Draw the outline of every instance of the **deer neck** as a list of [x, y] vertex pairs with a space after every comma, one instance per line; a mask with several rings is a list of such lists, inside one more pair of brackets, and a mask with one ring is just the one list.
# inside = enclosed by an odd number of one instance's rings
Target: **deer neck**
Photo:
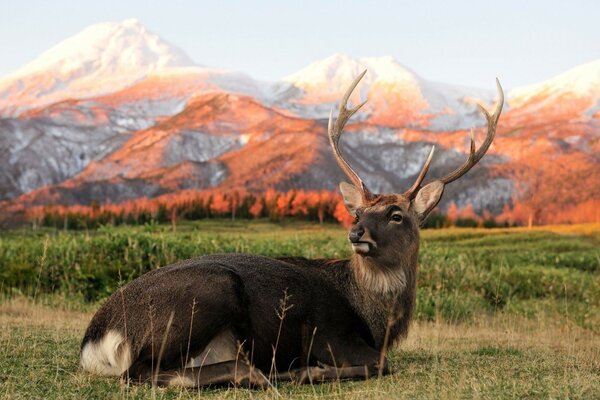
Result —
[[399, 261], [397, 265], [382, 265], [376, 262], [371, 258], [354, 254], [350, 260], [350, 265], [357, 287], [363, 292], [386, 297], [394, 297], [403, 292], [407, 285], [408, 279], [407, 269], [403, 262]]
[[408, 327], [408, 323], [414, 306], [414, 299], [416, 287], [416, 260], [401, 260], [395, 265], [386, 266], [378, 264], [367, 258], [354, 254], [350, 260], [349, 265], [352, 272], [353, 289], [351, 295], [351, 300], [355, 308], [369, 326], [376, 345], [381, 346], [388, 330], [390, 342], [405, 334]]

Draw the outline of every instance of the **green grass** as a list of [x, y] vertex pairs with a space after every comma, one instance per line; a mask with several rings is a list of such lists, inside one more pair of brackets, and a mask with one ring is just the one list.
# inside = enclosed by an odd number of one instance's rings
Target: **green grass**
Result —
[[[181, 225], [174, 233], [169, 226], [150, 225], [143, 227], [107, 227], [96, 231], [82, 232], [42, 230], [13, 231], [0, 234], [0, 291], [29, 296], [55, 292], [66, 298], [77, 298], [91, 303], [105, 298], [126, 282], [150, 270], [184, 259], [217, 252], [245, 252], [274, 256], [300, 255], [308, 257], [337, 258], [349, 255], [345, 231], [336, 225], [319, 225], [291, 222], [280, 224], [240, 221], [213, 220]], [[574, 311], [571, 317], [578, 325], [590, 328], [600, 325], [600, 239], [595, 233], [598, 229], [586, 227], [578, 232], [554, 230], [491, 229], [453, 229], [423, 232], [420, 260], [418, 319], [433, 320], [437, 312], [446, 320], [456, 322], [467, 321], [474, 315], [504, 310], [531, 316], [538, 311], [522, 306], [534, 300], [569, 303]]]
[[93, 377], [77, 370], [79, 343], [86, 325], [99, 302], [124, 283], [149, 270], [183, 259], [214, 252], [248, 252], [272, 256], [295, 255], [319, 258], [337, 258], [349, 255], [345, 231], [336, 225], [316, 225], [293, 222], [282, 223], [213, 220], [180, 225], [174, 233], [169, 226], [109, 227], [87, 232], [69, 232], [48, 230], [0, 232], [0, 398], [193, 398], [199, 395], [218, 398], [306, 398], [324, 395], [329, 398], [600, 398], [600, 225], [531, 229], [449, 229], [423, 232], [422, 238], [416, 320], [408, 339], [390, 354], [393, 376], [367, 382], [349, 382], [300, 387], [285, 384], [265, 392], [234, 389], [191, 391], [154, 389], [146, 386], [127, 386], [116, 379]]

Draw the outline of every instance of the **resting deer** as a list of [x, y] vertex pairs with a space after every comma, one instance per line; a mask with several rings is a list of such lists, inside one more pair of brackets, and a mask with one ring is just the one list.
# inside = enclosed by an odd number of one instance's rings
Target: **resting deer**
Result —
[[271, 258], [246, 254], [215, 254], [187, 260], [149, 272], [126, 285], [111, 296], [96, 313], [87, 329], [81, 346], [80, 361], [83, 369], [99, 374], [120, 376], [137, 382], [192, 387], [233, 384], [264, 386], [276, 380], [291, 380], [299, 383], [339, 379], [363, 379], [390, 373], [385, 355], [388, 348], [407, 334], [415, 302], [417, 265], [419, 246], [419, 227], [441, 198], [445, 185], [463, 176], [483, 157], [493, 140], [503, 103], [503, 92], [497, 80], [499, 100], [492, 115], [480, 106], [487, 120], [487, 134], [482, 146], [476, 149], [472, 131], [469, 157], [465, 163], [445, 177], [422, 186], [433, 156], [433, 147], [413, 186], [402, 194], [373, 194], [340, 154], [339, 142], [345, 123], [364, 103], [348, 110], [347, 101], [366, 71], [352, 83], [342, 99], [336, 121], [329, 117], [328, 134], [337, 162], [352, 183], [339, 184], [347, 210], [356, 218], [348, 236], [353, 252], [349, 259], [333, 260], [312, 260], [301, 258]]

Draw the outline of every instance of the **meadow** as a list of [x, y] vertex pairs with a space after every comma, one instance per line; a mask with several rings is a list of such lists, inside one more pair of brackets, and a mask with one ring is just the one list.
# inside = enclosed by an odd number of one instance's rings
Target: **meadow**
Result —
[[88, 231], [66, 231], [49, 229], [4, 231], [0, 235], [0, 396], [7, 398], [194, 398], [200, 396], [215, 398], [420, 398], [600, 398], [600, 225], [553, 226], [536, 228], [423, 230], [416, 317], [408, 338], [389, 354], [393, 375], [367, 382], [337, 382], [299, 387], [286, 383], [262, 392], [235, 388], [194, 391], [129, 385], [116, 379], [95, 377], [78, 370], [79, 342], [95, 308], [121, 285], [149, 270], [186, 258], [217, 252], [247, 252], [273, 256], [299, 255], [314, 258], [338, 258], [350, 255], [343, 228], [337, 225], [294, 222], [205, 220], [178, 225], [175, 231], [170, 225], [104, 227]]

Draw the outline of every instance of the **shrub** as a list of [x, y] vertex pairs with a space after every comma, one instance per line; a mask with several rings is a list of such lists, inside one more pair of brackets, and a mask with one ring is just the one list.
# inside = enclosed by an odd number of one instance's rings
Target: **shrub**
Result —
[[448, 227], [451, 225], [451, 222], [447, 216], [438, 212], [433, 211], [428, 217], [422, 227], [422, 228], [429, 229], [433, 228], [436, 229]]
[[455, 222], [455, 226], [458, 227], [469, 227], [474, 228], [478, 226], [478, 222], [475, 219], [471, 218], [458, 218]]

